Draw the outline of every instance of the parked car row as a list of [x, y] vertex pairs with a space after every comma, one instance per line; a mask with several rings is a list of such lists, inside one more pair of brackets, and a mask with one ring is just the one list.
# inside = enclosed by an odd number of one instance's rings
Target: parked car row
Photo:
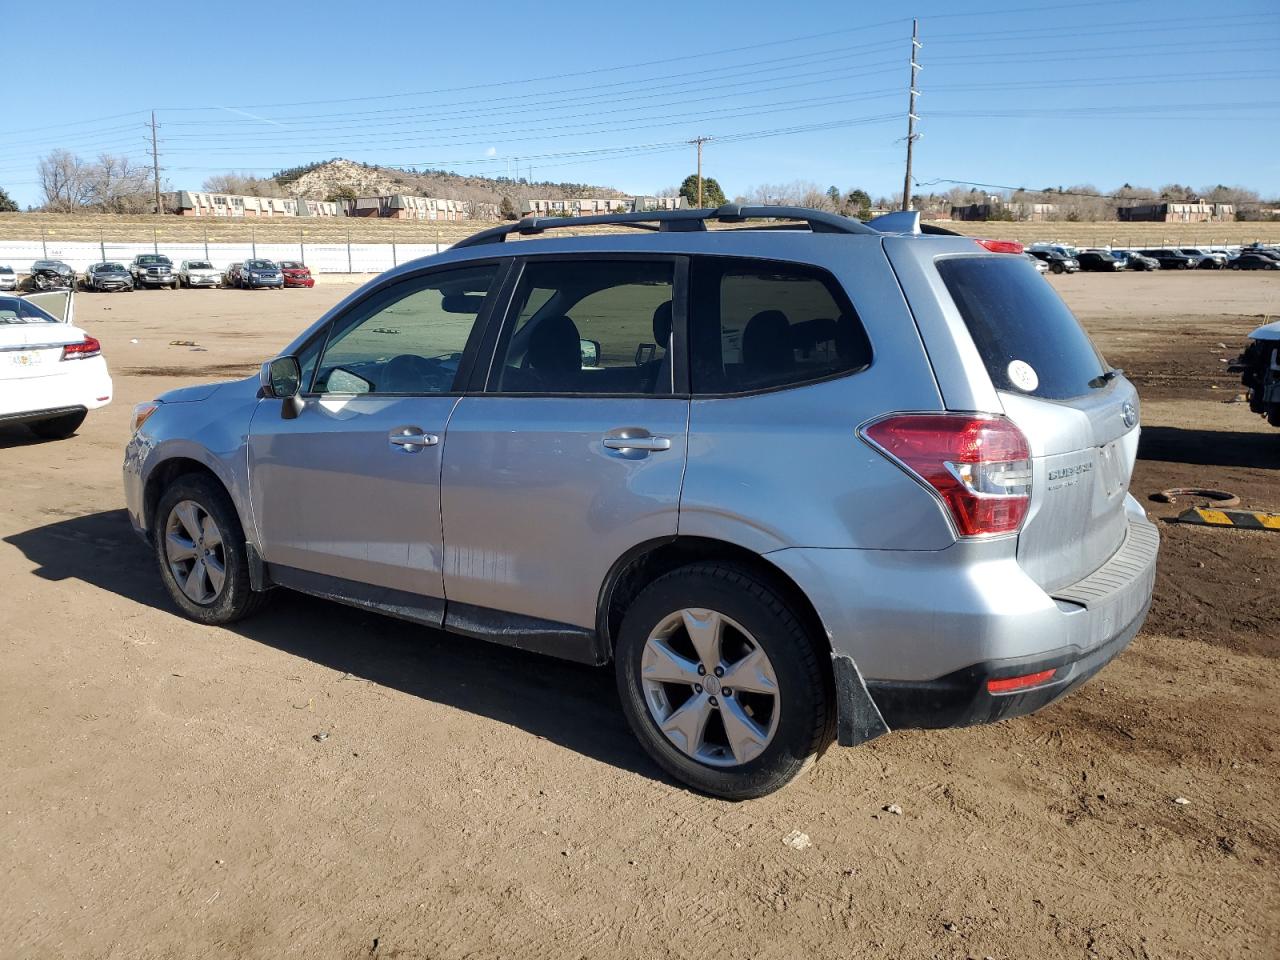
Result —
[[1100, 248], [1079, 249], [1063, 244], [1037, 243], [1027, 247], [1027, 253], [1043, 263], [1046, 271], [1055, 273], [1100, 272], [1205, 269], [1231, 269], [1235, 270], [1280, 269], [1280, 249], [1257, 244], [1232, 252], [1189, 247], [1181, 248], [1110, 249]]
[[[183, 260], [175, 270], [172, 260], [161, 254], [141, 254], [126, 265], [117, 261], [92, 262], [79, 277], [71, 266], [59, 260], [38, 260], [33, 263], [27, 286], [38, 291], [65, 289], [76, 286], [85, 291], [102, 292], [130, 291], [148, 288], [215, 288], [221, 286], [246, 289], [296, 287], [313, 287], [315, 281], [308, 267], [300, 261], [284, 261], [277, 263], [262, 258], [232, 264], [223, 272], [206, 259]], [[0, 266], [0, 290], [17, 290], [20, 284], [17, 273], [10, 266]]]

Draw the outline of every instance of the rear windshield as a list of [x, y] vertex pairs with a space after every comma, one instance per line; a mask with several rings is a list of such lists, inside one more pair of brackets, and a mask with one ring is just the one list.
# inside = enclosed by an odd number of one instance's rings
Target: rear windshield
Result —
[[0, 324], [44, 323], [58, 323], [57, 319], [42, 309], [22, 298], [16, 297], [0, 297]]
[[1095, 347], [1068, 308], [1048, 284], [1018, 258], [1007, 256], [950, 257], [937, 261], [937, 267], [975, 343], [996, 389], [1054, 400], [1074, 399], [1106, 384], [1099, 378], [1106, 368]]

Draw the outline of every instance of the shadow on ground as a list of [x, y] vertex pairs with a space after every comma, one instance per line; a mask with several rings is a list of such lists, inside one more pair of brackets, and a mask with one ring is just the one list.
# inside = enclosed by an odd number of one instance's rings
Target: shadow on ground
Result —
[[1280, 469], [1280, 431], [1270, 434], [1262, 432], [1223, 431], [1162, 426], [1144, 426], [1141, 435], [1138, 458], [1144, 460], [1221, 467], [1245, 467], [1267, 469]]
[[0, 450], [15, 447], [35, 445], [45, 443], [60, 442], [43, 439], [36, 436], [22, 423], [8, 423], [0, 425]]
[[[225, 628], [249, 639], [343, 672], [419, 697], [513, 725], [589, 757], [655, 779], [666, 779], [641, 751], [621, 715], [611, 670], [587, 667], [453, 635], [278, 589], [271, 604], [252, 618]], [[124, 509], [63, 520], [3, 538], [39, 567], [34, 574], [51, 581], [79, 580], [177, 617], [177, 612], [162, 587], [151, 549], [134, 534]]]

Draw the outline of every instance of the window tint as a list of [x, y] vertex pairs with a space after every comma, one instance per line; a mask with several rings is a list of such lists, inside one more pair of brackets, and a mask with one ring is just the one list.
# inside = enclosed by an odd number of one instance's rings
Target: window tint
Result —
[[1072, 399], [1104, 384], [1097, 379], [1106, 369], [1096, 349], [1065, 304], [1048, 284], [1014, 258], [1003, 256], [945, 258], [936, 265], [971, 335], [995, 387], [1049, 399]]
[[497, 356], [495, 390], [512, 393], [658, 394], [671, 393], [671, 306], [675, 265], [670, 262], [617, 261], [578, 261], [531, 261], [525, 266], [512, 306], [514, 321]]
[[57, 319], [49, 313], [24, 298], [16, 297], [0, 297], [0, 324], [11, 324], [36, 322], [57, 323]]
[[696, 393], [735, 393], [805, 382], [865, 368], [870, 363], [870, 346], [859, 318], [835, 280], [821, 270], [788, 264], [723, 258], [699, 258], [694, 261], [690, 322], [693, 386]]
[[351, 313], [336, 320], [318, 368], [312, 392], [352, 394], [375, 393], [431, 394], [451, 391], [467, 341], [497, 272], [497, 266], [488, 265], [435, 273], [403, 282], [354, 307]]

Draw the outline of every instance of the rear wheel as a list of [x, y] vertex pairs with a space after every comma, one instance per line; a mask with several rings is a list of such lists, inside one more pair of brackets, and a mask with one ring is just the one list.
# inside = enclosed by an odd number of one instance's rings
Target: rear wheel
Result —
[[664, 770], [697, 790], [734, 800], [763, 796], [782, 787], [803, 771], [833, 735], [834, 715], [830, 688], [814, 642], [778, 593], [746, 570], [722, 564], [696, 564], [673, 571], [653, 582], [637, 596], [623, 618], [616, 653], [616, 675], [624, 713], [642, 746]]
[[254, 592], [250, 586], [247, 555], [243, 531], [232, 501], [220, 484], [208, 477], [188, 475], [180, 478], [162, 493], [155, 513], [153, 537], [162, 579], [171, 597], [188, 618], [206, 624], [224, 624], [233, 622], [251, 614], [264, 602], [266, 594]]
[[45, 420], [37, 421], [28, 423], [29, 429], [40, 438], [47, 439], [64, 439], [73, 435], [82, 424], [88, 412], [84, 410]]

